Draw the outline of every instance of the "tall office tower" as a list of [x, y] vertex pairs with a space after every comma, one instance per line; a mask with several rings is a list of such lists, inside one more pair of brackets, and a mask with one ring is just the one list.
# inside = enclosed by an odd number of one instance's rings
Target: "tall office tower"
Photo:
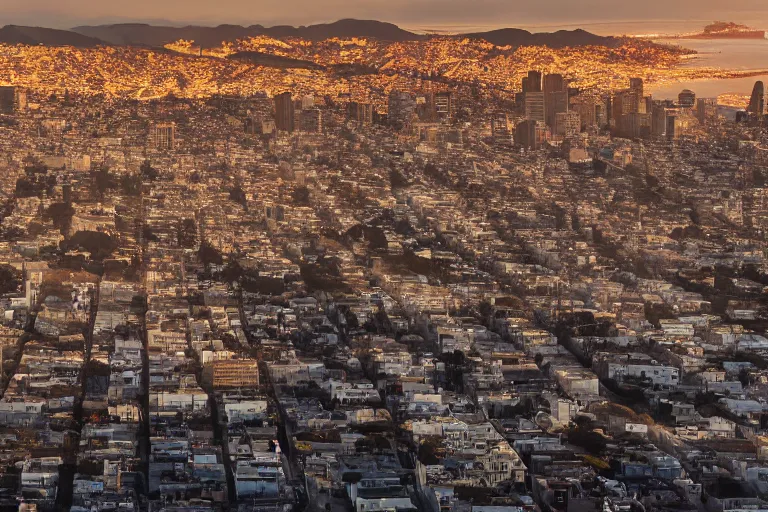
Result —
[[508, 114], [504, 112], [499, 111], [492, 113], [491, 122], [491, 127], [492, 137], [496, 139], [504, 139], [509, 138], [510, 134]]
[[646, 113], [650, 114], [652, 109], [652, 101], [653, 101], [651, 96], [647, 96], [640, 99], [638, 106], [638, 113]]
[[155, 123], [150, 127], [149, 136], [149, 141], [152, 146], [157, 149], [175, 149], [175, 123]]
[[566, 84], [562, 75], [558, 74], [546, 74], [543, 79], [543, 90], [545, 98], [545, 118], [546, 122], [550, 127], [554, 127], [556, 113], [567, 112], [569, 99], [568, 90]]
[[687, 112], [674, 109], [667, 110], [666, 123], [666, 136], [667, 140], [676, 140], [688, 134], [694, 118]]
[[693, 108], [696, 103], [696, 96], [694, 92], [685, 88], [678, 96], [678, 105], [682, 108]]
[[434, 97], [434, 106], [438, 120], [450, 121], [453, 117], [453, 99], [450, 91], [437, 92]]
[[559, 92], [567, 90], [565, 82], [563, 76], [560, 74], [548, 74], [543, 76], [543, 91], [546, 93], [555, 92]]
[[302, 110], [306, 110], [314, 108], [315, 104], [315, 99], [313, 95], [306, 95], [301, 98], [301, 108]]
[[542, 92], [542, 73], [538, 71], [532, 70], [528, 72], [527, 77], [523, 78], [522, 85], [522, 93], [535, 92]]
[[593, 129], [599, 125], [598, 120], [598, 110], [600, 107], [601, 102], [593, 98], [583, 97], [580, 96], [576, 98], [571, 106], [572, 110], [579, 114], [580, 120], [580, 126], [582, 130], [589, 130]]
[[0, 88], [0, 113], [7, 114], [12, 114], [15, 109], [15, 87], [11, 86], [4, 86]]
[[545, 97], [543, 92], [527, 92], [524, 99], [525, 117], [530, 120], [537, 121], [544, 123], [546, 122]]
[[437, 116], [434, 99], [434, 93], [429, 92], [423, 95], [418, 95], [415, 97], [416, 109], [416, 115], [420, 121], [432, 123], [437, 121]]
[[308, 133], [323, 133], [323, 114], [321, 110], [314, 108], [312, 109], [308, 109], [302, 110], [299, 117], [300, 121], [299, 125], [301, 131]]
[[555, 116], [554, 129], [554, 133], [566, 139], [574, 137], [580, 133], [581, 129], [581, 120], [578, 113], [574, 111], [570, 111], [566, 112], [558, 112]]
[[717, 115], [717, 98], [698, 98], [696, 106], [696, 115], [699, 122], [703, 124], [709, 119], [714, 119]]
[[667, 140], [674, 140], [679, 138], [679, 133], [676, 132], [676, 127], [677, 115], [674, 113], [668, 112], [666, 116], [666, 136]]
[[285, 92], [274, 96], [275, 110], [275, 124], [277, 130], [292, 133], [295, 128], [295, 111], [291, 93], [289, 92]]
[[631, 103], [629, 98], [630, 94], [629, 91], [619, 91], [612, 97], [611, 104], [611, 125], [617, 128], [621, 127], [622, 117], [629, 113], [631, 110]]
[[760, 118], [765, 114], [765, 93], [763, 81], [757, 81], [754, 86], [747, 111], [751, 115]]
[[548, 140], [549, 130], [547, 126], [543, 122], [539, 122], [530, 120], [524, 120], [516, 126], [514, 137], [515, 144], [519, 145], [525, 148], [532, 149], [538, 149]]
[[557, 114], [568, 112], [569, 108], [569, 97], [567, 89], [562, 91], [554, 91], [547, 93], [545, 91], [545, 113], [546, 121], [549, 126], [554, 127], [555, 119]]
[[598, 101], [595, 107], [595, 122], [597, 127], [603, 127], [609, 123], [609, 116], [610, 98], [606, 101]]
[[633, 139], [642, 138], [648, 138], [651, 134], [651, 125], [652, 123], [651, 114], [636, 112], [632, 112], [626, 116], [625, 129], [625, 135]]
[[351, 102], [347, 104], [347, 119], [356, 123], [361, 126], [366, 126], [373, 123], [373, 106], [369, 103]]
[[651, 136], [658, 138], [662, 138], [666, 136], [667, 124], [667, 107], [662, 103], [658, 102], [653, 105], [651, 113]]
[[391, 125], [399, 129], [410, 123], [416, 110], [416, 102], [410, 93], [393, 89], [389, 94], [388, 103], [388, 120]]
[[644, 96], [644, 83], [642, 78], [630, 78], [630, 91], [634, 94], [637, 99], [638, 103]]
[[15, 86], [0, 86], [0, 113], [5, 114], [12, 114], [18, 110], [22, 110], [26, 108], [27, 101], [26, 100], [26, 92], [23, 90]]

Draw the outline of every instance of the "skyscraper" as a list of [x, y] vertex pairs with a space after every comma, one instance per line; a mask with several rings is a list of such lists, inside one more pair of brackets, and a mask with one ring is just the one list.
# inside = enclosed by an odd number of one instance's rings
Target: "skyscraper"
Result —
[[323, 133], [323, 114], [321, 110], [314, 108], [312, 109], [304, 109], [300, 114], [300, 130], [307, 133]]
[[580, 118], [581, 129], [592, 129], [598, 126], [598, 110], [600, 103], [596, 98], [582, 97], [577, 97], [572, 106], [574, 111], [578, 113]]
[[366, 126], [373, 123], [373, 105], [369, 103], [350, 102], [347, 106], [347, 119], [355, 122], [362, 126]]
[[612, 123], [616, 130], [620, 133], [624, 131], [624, 120], [627, 115], [633, 112], [637, 112], [637, 106], [635, 101], [635, 94], [630, 90], [626, 90], [622, 91], [618, 91], [612, 98], [612, 107], [611, 111], [612, 115]]
[[543, 79], [543, 90], [545, 93], [556, 92], [560, 92], [566, 90], [564, 78], [561, 74], [546, 74]]
[[660, 138], [665, 137], [667, 128], [667, 105], [661, 102], [654, 102], [651, 114], [651, 133], [653, 137]]
[[696, 116], [700, 123], [704, 123], [708, 119], [713, 118], [717, 116], [717, 98], [697, 98]]
[[574, 137], [580, 133], [581, 129], [581, 122], [579, 114], [573, 110], [568, 112], [559, 112], [555, 115], [554, 132], [558, 135], [564, 138], [569, 138]]
[[532, 70], [528, 72], [527, 77], [524, 77], [522, 81], [522, 93], [535, 92], [542, 92], [542, 73], [538, 71]]
[[538, 122], [530, 120], [527, 120], [520, 123], [516, 126], [514, 137], [515, 144], [530, 149], [538, 149], [546, 143], [548, 139], [549, 131], [546, 125], [542, 122]]
[[694, 92], [688, 89], [684, 89], [678, 96], [678, 105], [682, 108], [693, 108], [696, 103], [696, 96]]
[[285, 92], [274, 96], [275, 110], [275, 123], [277, 130], [292, 133], [295, 128], [295, 122], [294, 117], [295, 113], [295, 109], [291, 93], [289, 92]]
[[498, 111], [492, 114], [491, 121], [491, 128], [492, 136], [496, 139], [508, 139], [510, 135], [508, 115], [504, 112]]
[[650, 136], [652, 131], [652, 114], [641, 112], [632, 112], [625, 117], [624, 126], [625, 131], [624, 135], [634, 139], [641, 138], [646, 138]]
[[636, 99], [638, 106], [640, 102], [644, 97], [644, 83], [642, 78], [630, 78], [630, 90], [634, 95]]
[[545, 99], [544, 92], [526, 92], [524, 100], [525, 114], [526, 119], [545, 123], [546, 121]]
[[666, 138], [669, 140], [674, 140], [680, 137], [676, 130], [677, 119], [677, 115], [674, 113], [670, 113], [668, 112], [666, 116]]
[[15, 86], [0, 86], [0, 113], [9, 115], [26, 107], [26, 92]]
[[545, 107], [545, 120], [547, 124], [554, 129], [555, 122], [555, 118], [558, 113], [564, 113], [568, 111], [569, 107], [569, 97], [566, 84], [562, 75], [558, 74], [549, 74], [544, 76], [543, 83], [543, 87]]
[[149, 137], [149, 141], [154, 148], [161, 149], [175, 149], [175, 123], [154, 123], [150, 128]]
[[453, 116], [453, 103], [451, 91], [437, 92], [434, 97], [434, 106], [438, 120], [451, 120]]
[[747, 111], [751, 115], [758, 118], [762, 118], [765, 113], [765, 96], [764, 85], [762, 81], [757, 81], [754, 86]]
[[409, 92], [396, 90], [393, 89], [390, 93], [388, 100], [388, 120], [391, 125], [398, 129], [400, 129], [411, 122], [416, 109], [416, 101]]

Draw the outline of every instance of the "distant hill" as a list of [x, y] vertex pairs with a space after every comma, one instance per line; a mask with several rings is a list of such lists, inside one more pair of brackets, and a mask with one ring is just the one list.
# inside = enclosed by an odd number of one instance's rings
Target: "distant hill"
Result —
[[102, 40], [114, 45], [124, 45], [158, 47], [181, 39], [193, 40], [204, 48], [218, 47], [223, 41], [233, 41], [237, 39], [258, 35], [263, 32], [264, 27], [258, 26], [245, 27], [236, 25], [222, 25], [215, 27], [193, 26], [180, 27], [158, 26], [143, 24], [128, 23], [122, 24], [91, 26], [83, 26], [72, 28], [73, 32]]
[[265, 34], [274, 37], [283, 37], [292, 36], [310, 40], [322, 40], [335, 37], [343, 38], [360, 37], [366, 37], [386, 41], [395, 42], [419, 40], [425, 39], [427, 37], [404, 30], [393, 24], [378, 21], [366, 20], [343, 19], [333, 23], [312, 25], [304, 27], [273, 27], [265, 29]]
[[622, 40], [616, 37], [596, 35], [581, 29], [571, 30], [562, 30], [550, 33], [532, 33], [521, 29], [508, 28], [491, 31], [466, 34], [462, 34], [463, 37], [482, 39], [498, 46], [547, 46], [555, 49], [559, 48], [579, 46], [599, 46], [616, 47], [622, 45]]
[[[364, 37], [388, 42], [421, 41], [433, 37], [410, 32], [390, 23], [367, 20], [344, 19], [331, 23], [297, 27], [287, 26], [264, 27], [260, 25], [244, 26], [235, 25], [170, 27], [135, 23], [76, 27], [70, 31], [35, 27], [8, 25], [0, 29], [0, 43], [36, 45], [90, 47], [101, 45], [160, 47], [181, 39], [192, 40], [203, 48], [219, 47], [222, 42], [263, 35], [276, 38], [293, 37], [316, 41], [337, 37], [341, 38]], [[539, 46], [544, 45], [554, 48], [573, 46], [598, 45], [610, 47], [617, 47], [623, 42], [620, 38], [599, 36], [580, 29], [569, 31], [563, 30], [550, 33], [532, 33], [522, 29], [506, 28], [492, 31], [463, 34], [454, 36], [485, 40], [499, 46]]]
[[[204, 48], [217, 47], [224, 41], [233, 41], [237, 39], [262, 35], [278, 38], [294, 37], [314, 41], [337, 37], [342, 38], [363, 37], [392, 42], [419, 41], [431, 37], [410, 32], [390, 23], [368, 20], [343, 19], [333, 23], [297, 27], [287, 26], [266, 27], [259, 25], [248, 26], [222, 25], [215, 27], [193, 26], [179, 27], [157, 26], [142, 24], [124, 24], [74, 27], [74, 32], [116, 45], [129, 45], [158, 47], [181, 39], [192, 40]], [[550, 33], [533, 33], [520, 29], [509, 28], [498, 30], [456, 35], [462, 37], [483, 39], [500, 46], [546, 45], [555, 48], [570, 46], [599, 45], [614, 47], [621, 45], [621, 39], [596, 35], [583, 30], [561, 31]]]
[[287, 26], [264, 27], [258, 24], [246, 27], [235, 25], [222, 25], [215, 27], [193, 26], [179, 27], [155, 26], [144, 24], [123, 24], [92, 26], [81, 26], [71, 29], [76, 33], [106, 41], [115, 45], [160, 46], [182, 39], [193, 40], [205, 49], [218, 46], [224, 41], [232, 41], [242, 38], [264, 35], [276, 38], [295, 37], [310, 40], [322, 40], [335, 37], [345, 38], [354, 37], [365, 37], [378, 39], [384, 41], [396, 41], [420, 40], [426, 37], [406, 31], [393, 24], [375, 21], [345, 19], [332, 23], [297, 27]]
[[105, 42], [96, 38], [70, 31], [36, 27], [9, 25], [0, 28], [0, 43], [16, 45], [14, 44], [58, 46], [92, 47], [105, 44]]

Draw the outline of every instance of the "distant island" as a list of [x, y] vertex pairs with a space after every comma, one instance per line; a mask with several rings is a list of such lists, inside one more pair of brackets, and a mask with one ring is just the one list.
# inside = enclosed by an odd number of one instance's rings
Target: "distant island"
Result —
[[729, 22], [718, 21], [706, 26], [701, 33], [681, 35], [677, 37], [688, 39], [766, 39], [766, 31], [752, 28], [745, 25]]

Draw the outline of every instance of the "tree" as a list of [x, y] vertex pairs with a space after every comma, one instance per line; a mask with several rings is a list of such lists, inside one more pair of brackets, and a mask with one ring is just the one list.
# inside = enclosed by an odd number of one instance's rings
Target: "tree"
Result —
[[94, 190], [100, 197], [103, 197], [107, 190], [115, 187], [115, 183], [113, 178], [106, 166], [91, 172], [91, 177]]
[[301, 206], [310, 206], [310, 194], [309, 189], [305, 186], [300, 186], [295, 188], [292, 194], [292, 199], [295, 204]]
[[124, 195], [129, 196], [135, 197], [141, 195], [141, 189], [142, 183], [140, 175], [130, 174], [124, 174], [120, 180], [120, 187]]
[[223, 258], [220, 252], [215, 248], [207, 242], [203, 242], [200, 246], [198, 253], [198, 256], [200, 260], [206, 267], [212, 264], [220, 265], [223, 264]]
[[244, 270], [237, 260], [231, 259], [222, 271], [220, 276], [219, 276], [221, 280], [228, 283], [237, 282], [241, 281], [244, 275]]
[[239, 204], [243, 206], [247, 211], [247, 200], [246, 195], [242, 188], [238, 185], [237, 185], [229, 191], [229, 197], [230, 200]]
[[71, 205], [66, 203], [53, 203], [43, 212], [43, 219], [47, 221], [52, 221], [55, 227], [65, 234], [68, 230], [71, 223], [71, 220], [75, 212]]
[[159, 241], [159, 239], [154, 233], [148, 225], [144, 225], [142, 229], [142, 235], [145, 240], [149, 242], [155, 242]]
[[150, 181], [155, 181], [159, 178], [160, 174], [158, 170], [151, 166], [149, 160], [145, 160], [142, 164], [140, 168], [140, 173], [143, 180]]
[[105, 233], [92, 231], [78, 231], [69, 239], [61, 242], [61, 249], [65, 251], [79, 248], [90, 253], [93, 260], [102, 260], [110, 256], [117, 247], [117, 243], [112, 237]]
[[0, 265], [0, 294], [15, 292], [20, 287], [20, 277], [15, 268], [8, 265]]
[[407, 187], [409, 183], [406, 177], [398, 170], [394, 168], [390, 170], [389, 175], [390, 185], [392, 189], [398, 188]]
[[442, 437], [434, 436], [426, 436], [419, 446], [417, 457], [420, 462], [425, 465], [435, 465], [440, 464], [440, 459], [437, 452], [441, 451], [443, 443]]
[[189, 249], [194, 248], [197, 243], [197, 226], [194, 219], [186, 218], [177, 224], [177, 240], [180, 247]]

